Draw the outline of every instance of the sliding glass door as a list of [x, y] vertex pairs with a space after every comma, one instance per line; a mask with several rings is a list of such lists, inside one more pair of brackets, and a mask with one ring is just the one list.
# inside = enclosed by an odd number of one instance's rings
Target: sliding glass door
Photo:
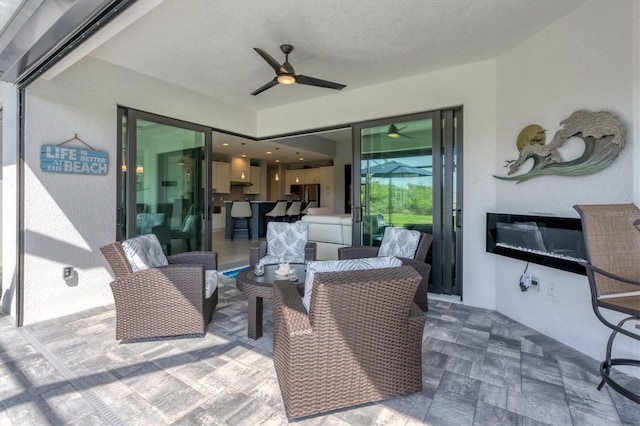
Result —
[[434, 241], [427, 260], [433, 267], [429, 291], [440, 293], [462, 295], [459, 269], [461, 252], [458, 241], [461, 237], [459, 215], [462, 207], [459, 201], [460, 185], [457, 169], [459, 161], [460, 142], [458, 121], [461, 117], [461, 110], [447, 110], [415, 114], [355, 124], [353, 130], [354, 150], [352, 180], [361, 184], [353, 186], [354, 217], [353, 240], [355, 244], [378, 246], [382, 240], [385, 227], [391, 226], [417, 230], [434, 235]]
[[123, 110], [120, 116], [122, 121], [122, 140], [120, 154], [121, 172], [119, 182], [118, 230], [120, 239], [138, 235], [155, 234], [168, 255], [188, 251], [207, 250], [211, 248], [210, 193], [210, 159], [211, 133], [207, 128], [134, 110]]

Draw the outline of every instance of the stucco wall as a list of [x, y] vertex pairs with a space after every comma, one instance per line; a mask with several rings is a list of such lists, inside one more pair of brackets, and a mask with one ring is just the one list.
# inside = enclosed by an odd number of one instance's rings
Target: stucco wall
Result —
[[[634, 153], [638, 149], [637, 114], [632, 87], [637, 86], [638, 73], [632, 62], [634, 46], [633, 1], [605, 2], [596, 0], [589, 2], [497, 59], [498, 98], [496, 159], [493, 172], [505, 176], [504, 161], [517, 158], [516, 138], [521, 129], [530, 124], [538, 124], [545, 128], [548, 143], [559, 128], [559, 123], [576, 110], [611, 111], [624, 123], [628, 131], [627, 146], [610, 167], [596, 174], [579, 177], [546, 176], [519, 183], [494, 180], [497, 190], [496, 212], [528, 214], [538, 212], [567, 217], [579, 217], [572, 206], [576, 204], [625, 203], [633, 201]], [[596, 319], [591, 307], [587, 277], [532, 264], [528, 270], [541, 279], [541, 292], [519, 290], [518, 283], [526, 263], [496, 255], [496, 306], [499, 311], [511, 317], [598, 359], [602, 358], [609, 331]], [[577, 139], [567, 142], [566, 156], [582, 152], [583, 143]], [[547, 290], [550, 283], [555, 283], [556, 297], [549, 296]], [[639, 352], [640, 346], [632, 347], [628, 340], [624, 350]]]
[[[24, 284], [25, 288], [24, 325], [97, 306], [114, 303], [108, 284], [111, 279], [111, 274], [99, 250], [99, 246], [115, 240], [117, 104], [193, 122], [221, 126], [229, 130], [250, 135], [255, 134], [255, 113], [230, 105], [214, 102], [209, 98], [91, 58], [85, 59], [50, 81], [40, 80], [27, 88], [26, 113], [25, 231]], [[108, 151], [110, 162], [108, 176], [94, 176], [46, 173], [40, 170], [40, 147], [44, 144], [56, 144], [71, 138], [75, 132], [94, 149]], [[77, 278], [67, 283], [62, 278], [63, 265], [75, 266]]]
[[[632, 90], [634, 98], [633, 103], [633, 111], [634, 123], [633, 130], [636, 140], [640, 138], [640, 0], [633, 2], [633, 10], [632, 17], [634, 24], [632, 37], [634, 44], [632, 55], [633, 61], [633, 81]], [[640, 206], [640, 144], [636, 143], [630, 146], [634, 153], [634, 173], [633, 177], [634, 191], [634, 201], [636, 205]]]
[[[15, 124], [18, 116], [17, 102], [18, 92], [16, 87], [8, 83], [0, 82], [0, 92], [2, 99], [3, 113], [2, 137], [3, 141], [2, 148], [2, 188], [3, 199], [2, 206], [2, 297], [1, 302], [2, 312], [10, 314], [15, 312], [16, 308], [15, 288], [16, 282], [16, 247], [18, 223], [16, 204], [17, 184], [17, 167], [18, 155], [16, 143], [10, 144], [4, 142], [17, 140], [17, 134], [18, 128]], [[10, 316], [10, 321], [14, 319]]]

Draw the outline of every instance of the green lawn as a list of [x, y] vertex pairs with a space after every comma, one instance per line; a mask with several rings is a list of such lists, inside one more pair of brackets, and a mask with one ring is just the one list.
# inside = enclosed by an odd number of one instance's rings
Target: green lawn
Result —
[[390, 222], [388, 214], [383, 214], [386, 223], [388, 224], [391, 222], [396, 227], [404, 227], [405, 224], [432, 224], [433, 220], [431, 215], [419, 215], [399, 213], [393, 213]]

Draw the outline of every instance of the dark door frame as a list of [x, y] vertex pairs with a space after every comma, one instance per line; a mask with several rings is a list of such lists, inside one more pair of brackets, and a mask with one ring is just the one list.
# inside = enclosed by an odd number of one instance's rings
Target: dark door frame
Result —
[[[212, 153], [212, 128], [176, 119], [119, 106], [118, 111], [118, 128], [117, 165], [122, 164], [123, 143], [127, 145], [126, 165], [136, 165], [137, 141], [137, 129], [136, 124], [138, 119], [149, 121], [164, 125], [196, 131], [204, 133], [204, 189], [202, 219], [203, 228], [198, 232], [203, 231], [206, 236], [203, 250], [212, 250], [212, 222], [211, 195]], [[121, 197], [123, 185], [126, 185], [127, 198], [136, 196], [136, 184], [135, 173], [127, 173], [123, 183], [123, 172], [118, 172], [117, 177], [116, 190], [118, 195], [116, 209], [116, 241], [129, 237], [131, 232], [125, 232], [124, 229], [136, 229], [136, 201], [127, 200], [126, 208], [121, 204], [126, 201]], [[127, 141], [123, 140], [123, 119], [126, 115]]]

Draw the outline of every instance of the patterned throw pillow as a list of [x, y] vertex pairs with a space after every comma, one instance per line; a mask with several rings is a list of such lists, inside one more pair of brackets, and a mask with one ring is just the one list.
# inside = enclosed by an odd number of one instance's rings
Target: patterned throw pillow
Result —
[[309, 236], [309, 227], [307, 222], [298, 221], [294, 223], [287, 223], [269, 222], [267, 229], [267, 256], [291, 258], [305, 258], [305, 245], [307, 244]]
[[169, 264], [167, 259], [163, 252], [156, 234], [148, 234], [129, 239], [122, 242], [122, 247], [133, 271], [137, 271], [160, 266], [165, 266]]
[[308, 313], [310, 308], [311, 297], [314, 277], [316, 272], [330, 272], [356, 270], [377, 269], [402, 266], [402, 261], [394, 257], [377, 257], [375, 258], [368, 258], [344, 260], [336, 260], [318, 261], [310, 262], [307, 267], [305, 282], [305, 293], [303, 299], [303, 305]]
[[266, 255], [260, 259], [259, 263], [263, 265], [275, 265], [280, 263], [285, 262], [292, 264], [305, 264], [305, 257], [277, 256], [272, 256]]
[[378, 253], [378, 257], [393, 256], [409, 258], [413, 259], [417, 249], [420, 238], [420, 231], [414, 230], [409, 230], [401, 228], [387, 227], [385, 230], [384, 236]]

